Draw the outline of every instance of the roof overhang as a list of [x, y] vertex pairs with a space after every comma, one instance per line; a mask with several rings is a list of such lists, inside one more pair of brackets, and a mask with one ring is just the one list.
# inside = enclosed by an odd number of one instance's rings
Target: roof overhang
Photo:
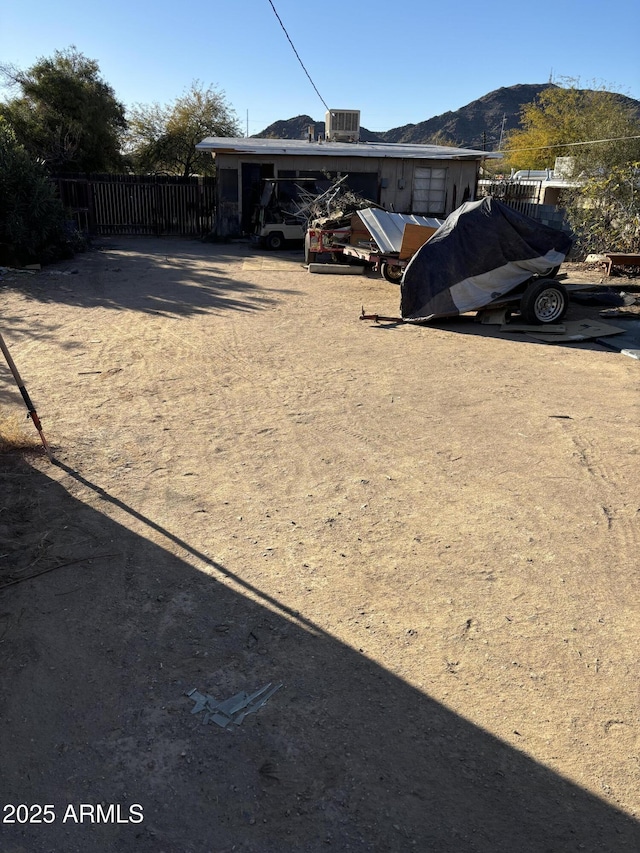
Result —
[[435, 145], [358, 142], [359, 143], [346, 143], [280, 139], [207, 137], [195, 146], [197, 150], [214, 154], [288, 156], [301, 156], [361, 158], [477, 161], [483, 159], [498, 159], [502, 157], [502, 153]]

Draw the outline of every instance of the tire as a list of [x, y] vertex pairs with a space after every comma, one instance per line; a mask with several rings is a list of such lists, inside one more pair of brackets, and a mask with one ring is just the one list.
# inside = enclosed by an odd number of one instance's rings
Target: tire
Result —
[[316, 262], [317, 254], [318, 253], [310, 251], [310, 238], [308, 233], [305, 234], [304, 249], [304, 260], [305, 266]]
[[393, 284], [398, 284], [401, 282], [403, 271], [402, 267], [384, 262], [381, 265], [381, 274], [384, 279]]
[[527, 287], [520, 301], [521, 318], [526, 323], [534, 325], [557, 323], [563, 319], [568, 309], [569, 301], [567, 291], [560, 285], [549, 279], [543, 279], [534, 282]]
[[266, 237], [265, 242], [266, 248], [270, 250], [277, 250], [282, 248], [284, 244], [284, 235], [280, 232], [272, 232]]

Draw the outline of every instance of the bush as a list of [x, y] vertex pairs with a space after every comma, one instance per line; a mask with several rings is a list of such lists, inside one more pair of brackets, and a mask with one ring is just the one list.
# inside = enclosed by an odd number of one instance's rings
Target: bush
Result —
[[41, 262], [55, 258], [67, 242], [64, 227], [64, 211], [45, 170], [41, 165], [33, 161], [23, 147], [18, 144], [9, 125], [0, 119], [0, 263], [12, 265]]
[[583, 185], [565, 199], [568, 220], [576, 238], [574, 253], [576, 257], [583, 257], [590, 253], [601, 253], [607, 251], [637, 253], [640, 246], [640, 164], [632, 163], [624, 166], [613, 167], [605, 174], [585, 179]]
[[0, 412], [0, 454], [14, 452], [34, 450], [41, 446], [38, 436], [35, 432], [26, 432], [24, 427], [25, 419], [16, 413], [6, 414]]

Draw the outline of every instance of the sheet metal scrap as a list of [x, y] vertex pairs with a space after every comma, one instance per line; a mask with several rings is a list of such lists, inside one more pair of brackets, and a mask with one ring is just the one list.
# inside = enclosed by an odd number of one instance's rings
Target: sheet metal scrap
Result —
[[195, 714], [205, 712], [202, 718], [202, 724], [212, 722], [224, 729], [232, 724], [238, 726], [242, 723], [246, 716], [259, 710], [283, 684], [279, 683], [275, 685], [269, 683], [252, 694], [241, 692], [224, 701], [219, 701], [210, 695], [201, 693], [195, 688], [185, 694], [195, 703], [190, 713]]

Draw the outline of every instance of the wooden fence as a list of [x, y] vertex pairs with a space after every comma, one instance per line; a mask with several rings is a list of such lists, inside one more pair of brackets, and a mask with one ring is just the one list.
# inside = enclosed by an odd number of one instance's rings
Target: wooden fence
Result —
[[62, 202], [79, 229], [93, 235], [157, 235], [204, 236], [213, 230], [215, 222], [215, 178], [183, 178], [164, 176], [106, 175], [65, 175], [53, 178]]

